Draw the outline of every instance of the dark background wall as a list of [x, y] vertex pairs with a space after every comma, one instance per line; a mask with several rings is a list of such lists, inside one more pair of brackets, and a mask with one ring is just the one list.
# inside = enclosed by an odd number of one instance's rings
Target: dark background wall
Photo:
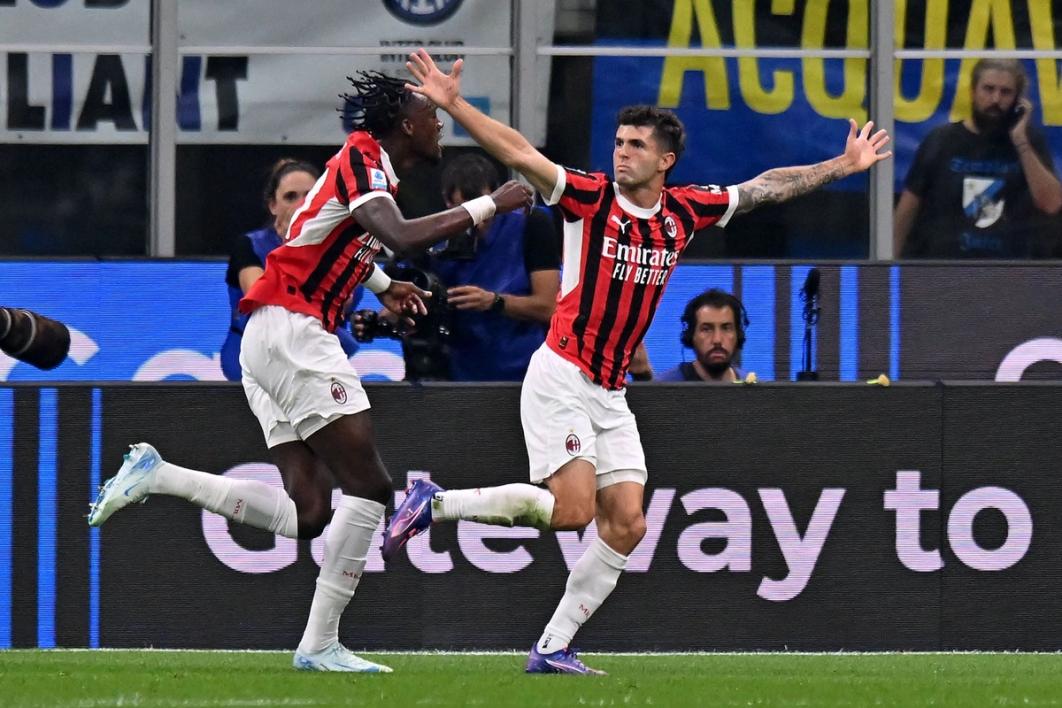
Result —
[[[1057, 587], [1062, 569], [1057, 475], [1062, 466], [1058, 385], [767, 385], [706, 388], [684, 385], [633, 386], [628, 396], [639, 423], [651, 475], [645, 498], [650, 531], [613, 596], [580, 634], [580, 645], [597, 650], [790, 649], [993, 649], [1058, 650], [1062, 627]], [[90, 532], [83, 518], [96, 478], [113, 475], [127, 444], [147, 439], [174, 463], [220, 473], [247, 464], [268, 475], [266, 451], [238, 386], [164, 384], [105, 387], [0, 387], [0, 517], [0, 594], [0, 639], [13, 646], [290, 647], [296, 645], [309, 606], [320, 547], [226, 524], [180, 500], [159, 497], [119, 513], [98, 532]], [[466, 523], [432, 528], [429, 541], [416, 542], [383, 572], [376, 546], [341, 633], [352, 648], [525, 648], [547, 621], [581, 545], [579, 534], [489, 528]], [[410, 476], [427, 473], [446, 487], [522, 481], [526, 474], [516, 386], [459, 386], [369, 385], [378, 443], [398, 491]], [[897, 514], [886, 500], [901, 474], [918, 473], [921, 492], [906, 491], [906, 504], [939, 489], [939, 504], [915, 514], [919, 529], [897, 547]], [[916, 570], [904, 558], [939, 551], [939, 566]]]

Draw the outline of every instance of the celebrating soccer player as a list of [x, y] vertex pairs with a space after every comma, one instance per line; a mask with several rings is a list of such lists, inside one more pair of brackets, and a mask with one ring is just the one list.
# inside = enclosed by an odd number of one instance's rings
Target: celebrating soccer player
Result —
[[[371, 538], [393, 493], [392, 483], [376, 450], [366, 393], [333, 332], [343, 324], [343, 306], [357, 285], [363, 283], [391, 310], [403, 316], [425, 311], [421, 298], [429, 295], [409, 283], [392, 281], [372, 263], [382, 243], [398, 253], [414, 252], [476, 225], [495, 214], [531, 206], [531, 191], [516, 181], [443, 212], [411, 220], [404, 219], [394, 200], [398, 182], [396, 172], [441, 158], [440, 124], [435, 106], [394, 79], [373, 72], [352, 80], [355, 92], [345, 97], [355, 127], [293, 216], [284, 244], [268, 254], [265, 271], [240, 302], [240, 311], [249, 315], [240, 355], [244, 390], [285, 484], [286, 492], [256, 481], [230, 479], [169, 464], [147, 442], [134, 445], [117, 475], [104, 486], [90, 512], [88, 523], [97, 527], [120, 509], [151, 494], [172, 494], [233, 520], [292, 538], [315, 538], [331, 523], [308, 622], [293, 663], [303, 670], [375, 672], [391, 670], [355, 655], [338, 642], [338, 623], [361, 578]], [[337, 482], [343, 494], [332, 516], [331, 489]]]
[[672, 112], [648, 106], [633, 106], [620, 111], [613, 155], [614, 178], [558, 166], [539, 153], [521, 134], [479, 112], [460, 95], [461, 59], [454, 63], [451, 74], [441, 72], [423, 48], [411, 56], [407, 66], [421, 85], [408, 87], [449, 113], [487, 152], [524, 175], [549, 203], [558, 205], [565, 220], [562, 285], [546, 342], [533, 356], [521, 392], [521, 417], [530, 464], [531, 483], [468, 490], [444, 490], [430, 481], [416, 481], [391, 520], [383, 544], [387, 560], [410, 538], [434, 522], [458, 519], [559, 530], [582, 529], [596, 518], [598, 537], [574, 566], [559, 605], [531, 652], [525, 669], [532, 673], [600, 674], [582, 663], [569, 646], [574, 635], [613, 591], [630, 555], [644, 535], [643, 494], [647, 474], [637, 426], [625, 399], [624, 382], [631, 355], [645, 334], [679, 256], [695, 232], [712, 225], [724, 226], [733, 215], [802, 195], [822, 185], [867, 169], [892, 153], [880, 151], [890, 139], [884, 129], [873, 133], [870, 121], [860, 131], [852, 119], [843, 155], [814, 165], [773, 169], [737, 186], [664, 186], [666, 177], [682, 154], [685, 138], [684, 126]]

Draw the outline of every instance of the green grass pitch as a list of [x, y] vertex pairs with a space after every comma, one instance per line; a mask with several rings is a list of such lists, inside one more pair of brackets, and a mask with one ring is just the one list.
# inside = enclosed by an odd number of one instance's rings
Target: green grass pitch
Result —
[[951, 654], [707, 654], [654, 655], [584, 654], [588, 664], [609, 671], [608, 677], [530, 676], [522, 673], [524, 654], [365, 654], [369, 658], [391, 665], [395, 673], [383, 675], [306, 674], [290, 669], [290, 652], [50, 651], [0, 651], [0, 705], [94, 708], [105, 706], [327, 706], [332, 705], [453, 706], [1062, 706], [1062, 654], [965, 653]]

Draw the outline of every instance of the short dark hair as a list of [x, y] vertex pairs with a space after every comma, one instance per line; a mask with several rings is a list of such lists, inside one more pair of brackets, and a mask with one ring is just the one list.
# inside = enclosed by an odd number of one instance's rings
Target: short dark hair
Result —
[[683, 153], [685, 148], [685, 129], [683, 123], [672, 111], [648, 105], [635, 105], [622, 108], [617, 117], [617, 127], [627, 125], [638, 127], [649, 126], [653, 128], [653, 135], [666, 151], [675, 153], [676, 163]]
[[449, 161], [442, 171], [441, 181], [444, 198], [450, 199], [455, 191], [459, 191], [464, 199], [469, 200], [480, 196], [485, 192], [493, 192], [501, 183], [498, 171], [494, 164], [480, 154], [472, 152], [462, 154]]
[[344, 102], [342, 110], [345, 124], [350, 131], [365, 130], [378, 139], [387, 135], [398, 126], [400, 117], [408, 104], [413, 101], [416, 94], [405, 88], [405, 82], [375, 71], [359, 71], [353, 76], [346, 77], [354, 89], [354, 93], [340, 95]]
[[1024, 66], [1020, 60], [1014, 59], [990, 57], [985, 57], [976, 62], [972, 70], [971, 87], [975, 89], [978, 85], [984, 73], [991, 70], [1001, 71], [1009, 73], [1015, 77], [1017, 96], [1023, 96], [1027, 82], [1027, 76]]
[[280, 183], [285, 176], [294, 172], [304, 172], [309, 174], [316, 180], [321, 172], [311, 163], [294, 158], [286, 157], [276, 161], [271, 168], [263, 192], [263, 199], [267, 210], [274, 197]]

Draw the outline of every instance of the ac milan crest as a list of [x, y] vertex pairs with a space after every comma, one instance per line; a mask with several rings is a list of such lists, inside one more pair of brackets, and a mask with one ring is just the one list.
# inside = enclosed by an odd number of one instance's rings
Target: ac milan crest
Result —
[[578, 436], [573, 433], [570, 433], [565, 440], [565, 448], [569, 455], [576, 455], [581, 449], [581, 442]]
[[676, 222], [672, 216], [669, 215], [664, 218], [664, 228], [668, 236], [672, 239], [676, 237], [678, 231]]
[[344, 404], [347, 400], [347, 394], [343, 385], [337, 381], [333, 381], [330, 390], [332, 397], [337, 404]]

